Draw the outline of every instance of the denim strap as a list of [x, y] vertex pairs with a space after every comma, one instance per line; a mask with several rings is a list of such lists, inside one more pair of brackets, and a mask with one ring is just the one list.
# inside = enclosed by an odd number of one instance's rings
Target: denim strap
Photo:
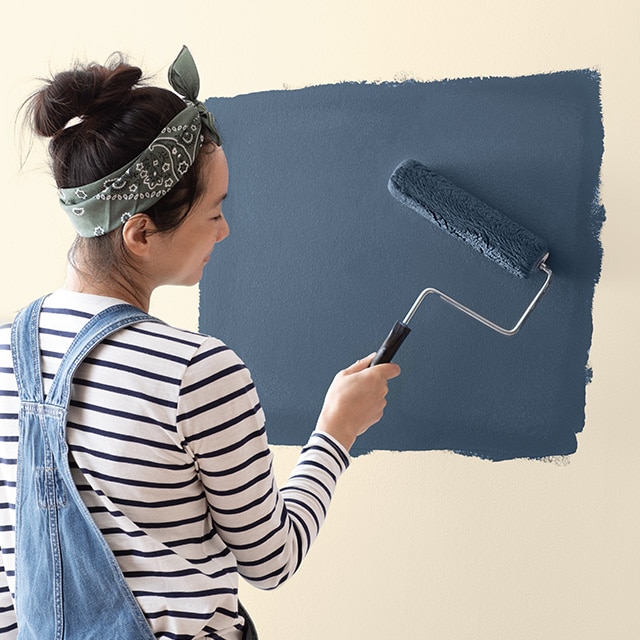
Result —
[[115, 557], [79, 494], [71, 473], [66, 435], [66, 425], [71, 383], [75, 370], [92, 348], [113, 331], [136, 322], [155, 319], [132, 306], [123, 304], [110, 307], [95, 315], [76, 336], [61, 362], [48, 397], [44, 399], [40, 362], [39, 333], [39, 316], [43, 302], [41, 298], [22, 311], [13, 323], [11, 339], [13, 363], [21, 402], [19, 418], [20, 438], [17, 464], [16, 535], [16, 612], [21, 640], [87, 640], [97, 638], [117, 638], [121, 640], [154, 640], [154, 635], [124, 577]]

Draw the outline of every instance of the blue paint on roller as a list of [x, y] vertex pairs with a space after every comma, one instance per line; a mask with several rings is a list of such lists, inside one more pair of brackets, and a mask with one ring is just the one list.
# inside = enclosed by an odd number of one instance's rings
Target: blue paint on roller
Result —
[[[201, 283], [200, 328], [230, 344], [249, 365], [266, 413], [270, 441], [274, 444], [302, 445], [313, 427], [326, 389], [336, 371], [377, 348], [391, 326], [426, 285], [438, 287], [484, 315], [505, 321], [518, 316], [540, 286], [541, 274], [519, 279], [409, 211], [387, 191], [388, 178], [403, 159], [415, 158], [548, 243], [554, 279], [549, 290], [517, 336], [506, 339], [439, 301], [432, 302], [413, 317], [411, 336], [395, 358], [404, 372], [391, 383], [384, 420], [357, 441], [353, 454], [374, 450], [450, 450], [494, 460], [570, 454], [576, 450], [577, 435], [582, 429], [592, 327], [591, 305], [601, 262], [599, 233], [605, 214], [597, 198], [603, 141], [598, 75], [587, 69], [518, 78], [476, 78], [427, 83], [347, 83], [208, 100], [220, 129], [230, 168], [230, 192], [224, 209], [232, 230], [229, 239], [217, 246]], [[515, 260], [521, 266], [531, 259]]]
[[546, 242], [528, 230], [437, 173], [415, 160], [406, 160], [395, 169], [389, 180], [388, 189], [394, 197], [451, 235], [460, 239], [516, 276], [526, 278], [536, 269], [548, 253]]

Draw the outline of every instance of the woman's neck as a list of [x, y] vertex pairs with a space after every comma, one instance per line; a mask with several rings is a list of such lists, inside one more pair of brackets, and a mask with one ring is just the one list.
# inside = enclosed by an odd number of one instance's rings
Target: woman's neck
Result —
[[141, 309], [146, 312], [149, 312], [150, 299], [152, 290], [147, 290], [136, 286], [119, 278], [114, 278], [110, 277], [98, 280], [83, 272], [69, 264], [64, 284], [64, 288], [71, 291], [120, 299]]

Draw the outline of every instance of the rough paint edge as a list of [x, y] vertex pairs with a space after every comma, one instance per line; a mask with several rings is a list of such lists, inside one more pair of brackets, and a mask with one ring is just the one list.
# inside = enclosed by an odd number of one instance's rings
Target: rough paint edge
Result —
[[[598, 100], [598, 115], [601, 133], [601, 145], [597, 180], [594, 190], [588, 221], [588, 229], [596, 243], [598, 254], [598, 270], [593, 281], [591, 297], [591, 326], [590, 339], [585, 366], [585, 388], [593, 381], [594, 371], [589, 361], [590, 352], [593, 342], [593, 314], [596, 289], [600, 282], [602, 272], [604, 253], [604, 246], [602, 240], [602, 233], [607, 217], [602, 195], [602, 169], [604, 158], [606, 133], [604, 127], [604, 115], [602, 95], [602, 74], [599, 66], [583, 70], [597, 86]], [[585, 421], [586, 419], [586, 394], [585, 396]]]
[[[394, 87], [413, 84], [440, 84], [452, 82], [495, 80], [513, 80], [581, 73], [592, 79], [597, 80], [600, 87], [601, 74], [598, 67], [583, 67], [578, 68], [551, 70], [518, 75], [509, 75], [453, 76], [441, 78], [423, 78], [415, 77], [403, 71], [398, 72], [393, 79], [387, 80], [380, 79], [372, 80], [344, 80], [333, 82], [294, 86], [284, 82], [280, 87], [225, 96], [210, 96], [205, 99], [205, 103], [209, 100], [225, 100], [272, 93], [297, 92], [309, 89], [318, 89], [337, 86], [369, 86], [374, 87], [388, 85]], [[602, 115], [602, 104], [599, 109]]]

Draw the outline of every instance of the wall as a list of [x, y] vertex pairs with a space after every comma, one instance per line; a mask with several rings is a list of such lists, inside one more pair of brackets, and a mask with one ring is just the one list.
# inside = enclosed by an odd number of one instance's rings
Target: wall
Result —
[[[64, 0], [56, 4], [40, 1], [12, 7], [5, 19], [10, 36], [1, 44], [5, 99], [2, 104], [4, 217], [0, 237], [0, 265], [3, 275], [0, 315], [8, 315], [31, 298], [58, 285], [63, 274], [65, 252], [73, 234], [63, 225], [40, 149], [35, 147], [23, 172], [18, 172], [19, 149], [12, 135], [16, 108], [34, 86], [30, 79], [64, 67], [73, 56], [102, 60], [114, 49], [122, 49], [151, 72], [162, 73], [182, 43], [188, 43], [201, 67], [203, 96], [223, 96], [352, 80], [374, 81], [520, 75], [596, 67], [601, 74], [605, 141], [601, 194], [608, 216], [601, 235], [604, 249], [602, 275], [595, 291], [593, 341], [588, 359], [594, 375], [586, 395], [586, 423], [574, 455], [542, 462], [521, 460], [491, 462], [444, 452], [377, 452], [356, 458], [340, 486], [326, 526], [300, 573], [277, 593], [260, 593], [245, 587], [241, 595], [253, 613], [265, 639], [375, 638], [632, 639], [640, 634], [637, 600], [640, 587], [640, 517], [636, 502], [639, 473], [638, 339], [637, 322], [640, 277], [633, 244], [640, 231], [638, 193], [634, 188], [640, 168], [637, 104], [640, 94], [633, 77], [638, 59], [639, 6], [634, 0], [567, 0], [534, 3], [456, 0], [446, 3], [400, 0], [393, 3], [329, 0], [311, 6], [291, 0], [166, 4], [112, 2], [102, 11], [86, 11], [86, 3]], [[157, 295], [152, 311], [172, 322], [195, 329], [198, 321], [198, 290], [167, 289]], [[296, 448], [277, 446], [277, 473], [282, 480], [295, 461]]]

